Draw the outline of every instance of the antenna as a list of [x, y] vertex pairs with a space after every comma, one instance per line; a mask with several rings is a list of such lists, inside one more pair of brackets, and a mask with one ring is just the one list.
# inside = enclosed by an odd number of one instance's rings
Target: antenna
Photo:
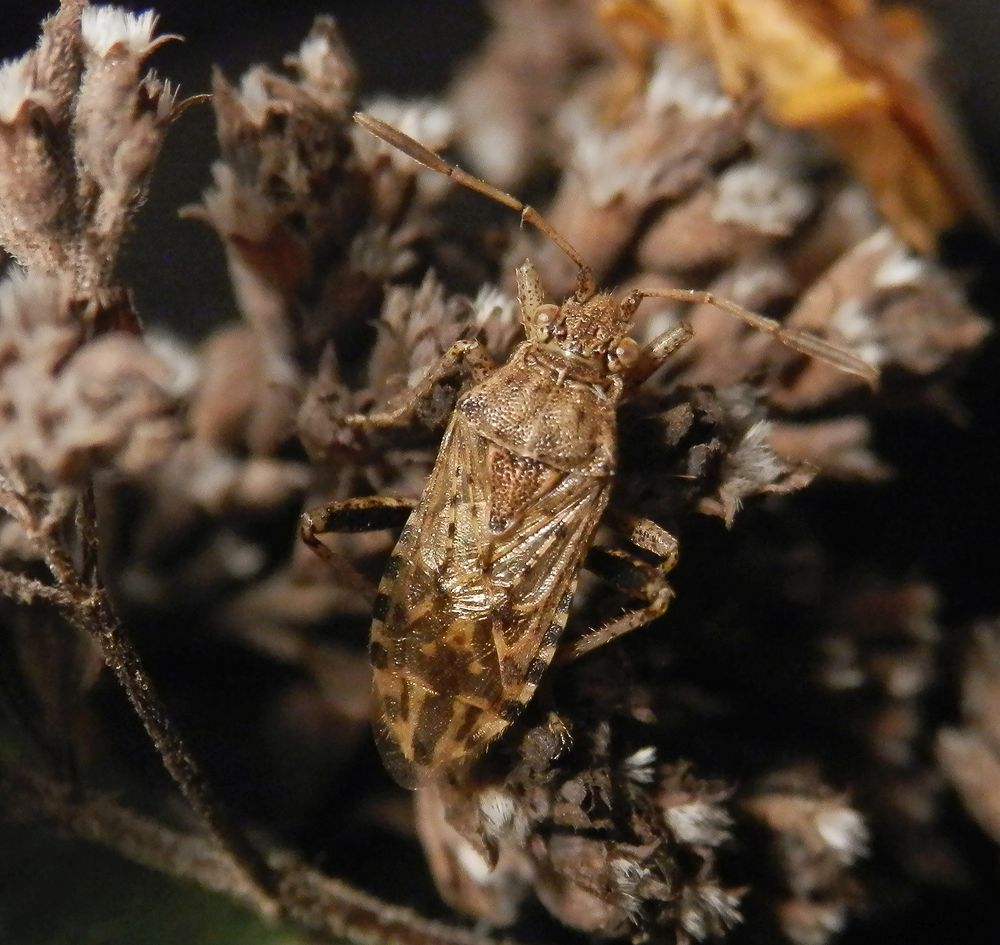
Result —
[[[519, 212], [523, 221], [531, 224], [560, 248], [579, 267], [575, 297], [582, 303], [593, 297], [597, 288], [592, 272], [575, 248], [534, 208], [483, 180], [446, 161], [439, 155], [384, 121], [362, 112], [356, 112], [353, 117], [357, 124], [425, 167], [447, 176], [459, 184]], [[872, 387], [877, 385], [879, 374], [878, 369], [841, 347], [808, 332], [782, 326], [779, 322], [749, 310], [734, 302], [706, 291], [678, 289], [635, 289], [621, 302], [623, 311], [632, 316], [643, 299], [655, 297], [695, 304], [707, 304], [735, 316], [752, 327], [772, 336], [787, 347], [863, 379]]]
[[752, 327], [772, 336], [787, 347], [828, 364], [842, 371], [862, 378], [873, 388], [877, 386], [880, 373], [877, 368], [846, 350], [811, 333], [783, 326], [777, 321], [754, 312], [730, 300], [706, 291], [681, 289], [634, 289], [622, 301], [622, 309], [630, 314], [634, 313], [644, 298], [661, 298], [694, 304], [709, 305], [733, 315]]
[[446, 161], [442, 157], [394, 127], [368, 113], [354, 112], [354, 121], [370, 133], [404, 153], [423, 166], [449, 177], [458, 184], [479, 193], [520, 213], [522, 221], [531, 224], [556, 245], [572, 260], [579, 270], [577, 282], [576, 295], [580, 301], [585, 301], [596, 293], [596, 284], [591, 270], [574, 247], [534, 208], [483, 180]]

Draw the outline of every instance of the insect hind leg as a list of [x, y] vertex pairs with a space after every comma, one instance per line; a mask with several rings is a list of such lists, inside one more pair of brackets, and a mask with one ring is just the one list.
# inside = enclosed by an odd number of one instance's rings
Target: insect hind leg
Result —
[[667, 610], [674, 594], [666, 579], [667, 574], [676, 566], [679, 556], [677, 540], [672, 534], [650, 520], [633, 516], [623, 516], [618, 523], [621, 533], [634, 545], [656, 556], [659, 563], [651, 564], [622, 549], [595, 546], [588, 554], [585, 567], [632, 598], [642, 601], [640, 606], [625, 610], [621, 615], [587, 631], [560, 647], [555, 659], [560, 663], [570, 662], [618, 638], [655, 620]]
[[339, 583], [354, 588], [371, 603], [377, 594], [377, 587], [338, 552], [320, 540], [320, 535], [331, 533], [357, 533], [402, 526], [418, 502], [414, 499], [379, 496], [371, 496], [334, 501], [303, 513], [300, 518], [300, 535], [304, 543], [331, 567]]

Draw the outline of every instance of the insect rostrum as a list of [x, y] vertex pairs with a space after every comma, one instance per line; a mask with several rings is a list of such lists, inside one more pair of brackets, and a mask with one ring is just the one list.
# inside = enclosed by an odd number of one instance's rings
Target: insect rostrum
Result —
[[[385, 765], [398, 782], [407, 787], [470, 764], [521, 713], [553, 658], [572, 659], [663, 615], [673, 594], [665, 578], [677, 561], [677, 540], [659, 525], [624, 513], [609, 520], [625, 547], [591, 548], [593, 536], [606, 511], [616, 466], [616, 406], [692, 336], [683, 321], [642, 347], [628, 335], [638, 305], [648, 296], [715, 305], [795, 349], [874, 382], [876, 370], [843, 349], [806, 333], [796, 332], [710, 293], [684, 290], [633, 290], [620, 300], [596, 288], [591, 271], [568, 242], [532, 208], [453, 166], [405, 135], [371, 116], [358, 114], [357, 123], [421, 163], [521, 212], [523, 218], [551, 238], [579, 267], [575, 292], [560, 305], [550, 303], [529, 260], [517, 269], [518, 298], [526, 338], [503, 365], [494, 366], [477, 341], [457, 341], [396, 410], [347, 418], [352, 425], [383, 428], [409, 423], [419, 402], [445, 377], [461, 372], [473, 380], [457, 401], [424, 492], [415, 505], [400, 499], [347, 500], [303, 516], [304, 540], [329, 558], [333, 554], [316, 537], [321, 531], [383, 528], [403, 512], [410, 514], [374, 599], [371, 650], [377, 706], [376, 737]], [[559, 647], [581, 566], [586, 565], [639, 600], [630, 610]], [[629, 545], [656, 557], [656, 567], [630, 553]]]

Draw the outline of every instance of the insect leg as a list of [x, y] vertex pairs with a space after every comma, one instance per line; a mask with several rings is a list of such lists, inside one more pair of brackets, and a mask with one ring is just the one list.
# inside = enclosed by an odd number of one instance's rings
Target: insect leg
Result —
[[460, 340], [453, 344], [398, 405], [365, 414], [352, 414], [344, 418], [344, 423], [352, 427], [387, 428], [406, 426], [411, 422], [420, 403], [430, 398], [435, 388], [443, 379], [456, 374], [466, 374], [476, 382], [480, 381], [495, 367], [482, 345], [477, 340]]
[[586, 632], [562, 646], [556, 654], [555, 661], [560, 663], [572, 661], [656, 619], [666, 611], [674, 595], [665, 577], [675, 567], [678, 559], [678, 544], [676, 538], [660, 526], [646, 519], [625, 515], [619, 522], [626, 538], [638, 547], [650, 552], [660, 559], [657, 565], [650, 564], [621, 549], [593, 547], [588, 554], [586, 565], [590, 570], [628, 595], [643, 601], [642, 605], [625, 611], [620, 616]]
[[693, 329], [685, 322], [682, 322], [659, 335], [641, 349], [637, 361], [627, 372], [627, 383], [630, 388], [635, 387], [647, 380], [664, 362], [667, 358], [690, 340], [693, 336]]
[[303, 541], [320, 557], [330, 565], [339, 583], [355, 588], [370, 601], [375, 599], [377, 587], [359, 572], [339, 553], [320, 540], [319, 535], [334, 532], [366, 532], [403, 525], [417, 503], [415, 499], [371, 496], [330, 502], [326, 505], [304, 512], [300, 518], [300, 534]]

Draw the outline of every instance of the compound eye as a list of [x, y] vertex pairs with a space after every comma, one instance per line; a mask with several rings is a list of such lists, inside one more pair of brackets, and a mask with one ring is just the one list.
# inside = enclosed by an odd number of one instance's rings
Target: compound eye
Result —
[[536, 326], [546, 332], [551, 331], [559, 313], [559, 308], [556, 304], [547, 303], [538, 306], [535, 310], [532, 319]]
[[635, 340], [629, 337], [623, 337], [614, 350], [611, 359], [619, 368], [627, 369], [633, 365], [638, 361], [640, 352], [640, 346]]

